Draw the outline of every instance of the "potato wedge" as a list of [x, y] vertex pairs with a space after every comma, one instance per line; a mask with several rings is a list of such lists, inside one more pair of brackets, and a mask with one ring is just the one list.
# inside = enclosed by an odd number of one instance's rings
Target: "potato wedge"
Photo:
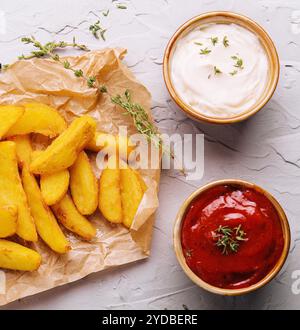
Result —
[[24, 166], [22, 170], [22, 180], [23, 184], [34, 221], [39, 235], [46, 244], [54, 251], [61, 254], [68, 252], [70, 249], [70, 245], [68, 241], [64, 235], [53, 214], [49, 207], [44, 203], [42, 195], [39, 187], [34, 176], [30, 173], [27, 166]]
[[62, 224], [64, 226], [71, 231], [77, 234], [86, 240], [90, 240], [95, 237], [96, 233], [95, 227], [83, 216], [79, 213], [74, 204], [71, 197], [67, 193], [61, 201], [51, 207], [57, 218]]
[[97, 180], [87, 155], [83, 150], [79, 155], [77, 159], [70, 169], [70, 189], [73, 200], [79, 212], [83, 215], [89, 215], [95, 212], [97, 208], [98, 204], [98, 185]]
[[5, 238], [11, 236], [15, 234], [17, 230], [17, 221], [18, 211], [16, 206], [0, 206], [0, 238]]
[[33, 271], [38, 269], [41, 263], [41, 256], [37, 252], [33, 250], [16, 243], [2, 239], [0, 239], [0, 268], [23, 271]]
[[[70, 175], [68, 169], [49, 174], [45, 174], [40, 176], [40, 186], [42, 195], [45, 202], [49, 206], [53, 205], [62, 199], [66, 193], [69, 187], [69, 181]], [[32, 159], [34, 159], [41, 154], [42, 150], [36, 150], [32, 152]]]
[[68, 169], [53, 173], [41, 175], [40, 180], [40, 186], [43, 199], [47, 205], [51, 206], [58, 202], [64, 197], [67, 192], [69, 187], [69, 183], [70, 175], [68, 170], [66, 170]]
[[24, 105], [25, 111], [21, 117], [8, 131], [5, 136], [8, 137], [16, 135], [20, 135], [32, 133], [37, 133], [48, 136], [52, 138], [57, 136], [64, 131], [68, 127], [63, 117], [53, 108], [47, 105], [39, 103], [29, 103]]
[[85, 150], [86, 149], [94, 152], [98, 152], [105, 148], [108, 150], [108, 154], [110, 155], [114, 155], [118, 156], [118, 155], [120, 151], [121, 155], [126, 155], [125, 159], [126, 157], [127, 159], [129, 155], [135, 148], [136, 147], [130, 145], [130, 140], [125, 136], [121, 136], [119, 139], [119, 136], [115, 136], [111, 134], [103, 132], [98, 131], [89, 142], [86, 146]]
[[20, 119], [24, 112], [24, 108], [23, 107], [7, 105], [2, 105], [4, 106], [0, 106], [0, 139], [2, 139], [12, 126]]
[[71, 124], [59, 137], [54, 140], [50, 146], [31, 162], [30, 171], [35, 174], [47, 174], [61, 171], [71, 166], [76, 160], [78, 155], [84, 148], [91, 138], [95, 135], [96, 123], [90, 116], [85, 115], [74, 120]]
[[35, 225], [29, 209], [25, 192], [24, 191], [18, 171], [16, 149], [16, 144], [10, 140], [5, 142], [0, 142], [0, 201], [1, 205], [15, 205], [18, 209], [18, 217], [17, 234], [26, 241], [37, 241], [37, 235]]
[[144, 192], [139, 179], [134, 170], [128, 167], [120, 169], [121, 179], [121, 194], [123, 214], [123, 224], [128, 228], [130, 228], [134, 219], [140, 203], [143, 197]]
[[[122, 223], [123, 215], [122, 210], [121, 193], [120, 180], [121, 176], [119, 168], [111, 168], [107, 167], [102, 171], [99, 183], [99, 208], [103, 216], [109, 221], [113, 223]], [[110, 157], [109, 162], [112, 161]]]
[[11, 137], [10, 140], [16, 143], [16, 148], [18, 163], [21, 169], [26, 163], [27, 167], [30, 164], [31, 160], [32, 149], [29, 135], [16, 135], [18, 136]]

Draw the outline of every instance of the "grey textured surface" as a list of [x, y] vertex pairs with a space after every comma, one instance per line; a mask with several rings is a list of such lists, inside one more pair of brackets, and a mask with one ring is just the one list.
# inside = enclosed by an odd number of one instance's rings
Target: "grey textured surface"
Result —
[[[162, 173], [159, 208], [154, 233], [152, 254], [149, 260], [104, 273], [94, 274], [80, 281], [11, 304], [6, 308], [33, 309], [43, 308], [74, 309], [139, 309], [143, 308], [158, 309], [182, 309], [183, 303], [191, 309], [276, 309], [285, 308], [300, 309], [300, 295], [292, 294], [292, 273], [300, 267], [300, 147], [300, 114], [299, 110], [300, 90], [300, 0], [145, 0], [119, 1], [127, 5], [127, 10], [117, 9], [112, 0], [59, 0], [1, 0], [0, 5], [0, 15], [6, 24], [0, 23], [0, 59], [2, 63], [13, 61], [20, 54], [30, 49], [19, 42], [20, 37], [32, 34], [45, 41], [59, 38], [69, 40], [75, 35], [78, 41], [86, 43], [93, 49], [109, 46], [122, 46], [128, 49], [127, 64], [153, 94], [153, 113], [161, 131], [189, 133], [205, 133], [205, 176], [200, 182], [186, 182], [181, 178], [168, 173]], [[241, 178], [258, 183], [275, 195], [285, 208], [291, 224], [292, 242], [289, 257], [281, 273], [271, 284], [255, 293], [240, 298], [228, 298], [211, 295], [194, 286], [181, 271], [173, 252], [171, 239], [173, 220], [182, 201], [198, 186], [212, 180], [230, 177]], [[250, 16], [265, 27], [277, 45], [281, 61], [281, 79], [277, 90], [271, 102], [259, 114], [242, 124], [220, 127], [196, 123], [187, 118], [170, 100], [162, 78], [162, 59], [165, 46], [177, 27], [188, 19], [200, 13], [213, 10], [231, 10]], [[107, 30], [107, 42], [95, 40], [88, 30], [89, 25], [99, 18]], [[109, 17], [104, 17], [100, 11], [110, 9]]]

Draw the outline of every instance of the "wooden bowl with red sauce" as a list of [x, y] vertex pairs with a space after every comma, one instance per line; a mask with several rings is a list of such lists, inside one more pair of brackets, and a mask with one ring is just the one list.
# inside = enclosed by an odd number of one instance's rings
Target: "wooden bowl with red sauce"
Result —
[[275, 198], [265, 190], [255, 184], [240, 180], [231, 179], [212, 182], [194, 192], [183, 204], [176, 218], [173, 237], [175, 253], [180, 264], [187, 276], [200, 287], [210, 292], [221, 295], [234, 296], [249, 293], [262, 287], [271, 281], [280, 271], [289, 253], [290, 241], [290, 230], [288, 221], [284, 211]]

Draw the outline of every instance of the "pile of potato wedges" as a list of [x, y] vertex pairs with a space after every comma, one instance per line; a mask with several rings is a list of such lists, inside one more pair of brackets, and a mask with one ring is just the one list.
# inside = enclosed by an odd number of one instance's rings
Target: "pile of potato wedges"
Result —
[[[101, 134], [107, 134], [96, 130], [96, 122], [88, 114], [77, 118], [68, 125], [58, 111], [48, 105], [37, 103], [30, 103], [20, 106], [0, 105], [0, 268], [24, 271], [35, 271], [41, 263], [41, 257], [36, 251], [29, 247], [31, 242], [37, 242], [39, 238], [53, 251], [60, 254], [66, 253], [72, 248], [64, 232], [68, 230], [85, 240], [92, 240], [96, 234], [96, 229], [87, 217], [99, 210], [110, 223], [121, 224], [130, 228], [147, 187], [139, 173], [131, 168], [124, 162], [123, 166], [109, 166], [102, 171], [99, 181], [96, 177], [89, 158], [90, 153], [102, 151], [103, 145], [98, 146], [97, 141]], [[48, 137], [50, 143], [43, 149], [35, 150], [32, 141], [36, 135], [42, 135]], [[128, 153], [132, 150], [127, 139], [123, 141], [112, 135], [109, 137], [114, 139], [117, 153], [124, 147]], [[111, 155], [108, 159], [108, 164], [113, 161], [118, 164], [117, 155]]]

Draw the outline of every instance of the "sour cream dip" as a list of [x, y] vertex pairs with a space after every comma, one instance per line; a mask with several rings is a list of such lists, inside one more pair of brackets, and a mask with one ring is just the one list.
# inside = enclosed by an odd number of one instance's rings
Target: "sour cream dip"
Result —
[[257, 36], [249, 30], [237, 24], [211, 23], [196, 27], [178, 40], [170, 62], [171, 66], [170, 75], [173, 86], [177, 94], [183, 101], [197, 112], [209, 117], [224, 118], [230, 118], [248, 111], [258, 102], [265, 92], [269, 79], [270, 72], [268, 56], [265, 49]]

